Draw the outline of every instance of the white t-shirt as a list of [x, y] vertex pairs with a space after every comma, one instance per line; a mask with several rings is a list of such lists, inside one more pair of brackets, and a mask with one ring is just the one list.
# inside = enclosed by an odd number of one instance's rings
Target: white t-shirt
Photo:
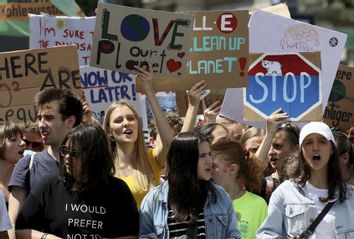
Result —
[[[332, 213], [331, 215], [331, 209], [325, 216], [320, 223], [319, 223], [310, 239], [334, 239], [336, 238], [335, 233], [335, 217]], [[322, 202], [318, 199], [321, 197], [326, 198], [328, 197], [328, 190], [326, 189], [321, 189], [317, 188], [312, 185], [307, 181], [304, 190], [307, 196], [315, 202], [316, 210], [317, 208], [318, 214], [319, 214], [327, 204], [326, 202]]]
[[6, 205], [4, 196], [1, 190], [0, 193], [0, 232], [6, 231], [12, 228], [8, 214]]

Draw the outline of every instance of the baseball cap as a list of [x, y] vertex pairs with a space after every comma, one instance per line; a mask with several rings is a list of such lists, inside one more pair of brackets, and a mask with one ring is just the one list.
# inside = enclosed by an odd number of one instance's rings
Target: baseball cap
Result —
[[301, 146], [305, 138], [309, 135], [313, 133], [316, 133], [321, 135], [326, 138], [326, 139], [332, 141], [336, 146], [336, 142], [333, 135], [331, 130], [328, 125], [322, 122], [312, 122], [307, 124], [301, 129], [299, 139], [299, 145]]

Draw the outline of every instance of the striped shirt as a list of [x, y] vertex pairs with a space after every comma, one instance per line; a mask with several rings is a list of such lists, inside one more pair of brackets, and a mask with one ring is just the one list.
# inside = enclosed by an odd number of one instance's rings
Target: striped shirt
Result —
[[168, 211], [168, 222], [167, 220], [170, 238], [171, 239], [179, 239], [183, 238], [194, 239], [206, 239], [205, 228], [205, 224], [204, 213], [202, 209], [200, 213], [199, 213], [196, 225], [191, 225], [186, 222], [178, 222], [172, 217], [173, 211], [174, 210], [170, 209]]

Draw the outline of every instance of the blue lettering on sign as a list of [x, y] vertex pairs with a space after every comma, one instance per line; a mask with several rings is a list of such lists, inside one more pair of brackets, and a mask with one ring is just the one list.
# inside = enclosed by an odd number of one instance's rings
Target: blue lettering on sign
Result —
[[310, 76], [307, 72], [302, 72], [296, 76], [290, 72], [282, 76], [265, 76], [264, 73], [258, 73], [253, 76], [248, 76], [249, 84], [246, 90], [246, 99], [248, 103], [252, 105], [260, 111], [267, 115], [269, 115], [277, 109], [282, 108], [284, 112], [287, 112], [291, 118], [295, 118], [299, 116], [313, 105], [320, 101], [319, 88], [319, 76]]
[[[104, 87], [109, 85], [109, 77], [108, 72], [109, 71], [105, 70], [103, 71], [97, 71], [85, 72], [81, 77], [82, 87], [85, 88]], [[123, 83], [132, 82], [133, 79], [128, 75], [130, 74], [114, 71], [110, 71], [111, 72], [111, 76], [110, 77], [113, 83], [119, 84]]]
[[190, 48], [190, 52], [194, 51], [195, 52], [201, 52], [218, 51], [222, 50], [235, 51], [239, 51], [242, 46], [242, 45], [246, 43], [246, 41], [244, 37], [235, 37], [215, 36], [205, 36], [201, 37], [193, 37], [192, 40], [192, 47]]

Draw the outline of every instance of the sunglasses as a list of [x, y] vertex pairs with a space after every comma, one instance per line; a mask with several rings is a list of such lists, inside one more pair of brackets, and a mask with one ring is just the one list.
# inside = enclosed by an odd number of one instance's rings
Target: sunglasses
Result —
[[24, 143], [25, 141], [26, 147], [27, 147], [31, 146], [33, 150], [34, 149], [39, 149], [43, 147], [44, 145], [43, 143], [39, 142], [32, 142], [26, 139], [23, 139]]
[[286, 122], [282, 123], [279, 127], [279, 129], [284, 129], [284, 128], [288, 129], [288, 133], [289, 133], [293, 134], [296, 138], [298, 141], [299, 137], [299, 132], [292, 126], [290, 122]]
[[68, 154], [71, 156], [69, 157], [75, 158], [78, 152], [78, 150], [76, 149], [71, 149], [67, 146], [65, 145], [63, 145], [59, 147], [59, 150], [60, 156], [64, 157]]

